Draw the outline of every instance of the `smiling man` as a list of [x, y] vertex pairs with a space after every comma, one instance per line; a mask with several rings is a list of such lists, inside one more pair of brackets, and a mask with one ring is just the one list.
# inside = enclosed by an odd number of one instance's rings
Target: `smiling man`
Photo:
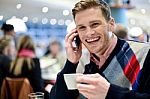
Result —
[[[149, 50], [150, 46], [147, 44], [130, 41], [127, 42], [116, 37], [113, 32], [115, 27], [115, 22], [111, 15], [110, 9], [108, 5], [102, 0], [98, 1], [94, 0], [80, 0], [75, 6], [72, 10], [73, 16], [76, 24], [76, 28], [66, 35], [65, 41], [66, 49], [67, 60], [65, 65], [63, 69], [57, 76], [57, 80], [54, 86], [51, 91], [51, 99], [75, 99], [80, 98], [81, 94], [86, 98], [91, 99], [150, 99], [150, 80], [149, 78], [150, 74], [149, 70], [150, 68], [149, 63], [150, 65], [149, 57], [150, 59], [150, 52]], [[85, 70], [83, 75], [81, 75], [76, 78], [77, 86], [77, 90], [68, 90], [66, 85], [63, 74], [76, 73], [76, 69], [79, 61], [82, 54], [82, 46], [81, 42], [78, 49], [74, 50], [72, 43], [74, 39], [78, 34], [81, 41], [89, 51], [91, 56], [90, 59], [90, 63], [85, 66]]]

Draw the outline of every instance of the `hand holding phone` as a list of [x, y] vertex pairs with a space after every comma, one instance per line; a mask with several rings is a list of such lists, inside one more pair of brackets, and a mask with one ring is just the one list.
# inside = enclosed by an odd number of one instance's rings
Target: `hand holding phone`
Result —
[[79, 62], [80, 59], [82, 54], [82, 48], [78, 34], [78, 32], [76, 28], [76, 27], [72, 29], [69, 29], [72, 31], [68, 31], [68, 33], [65, 38], [65, 46], [67, 57], [67, 59], [71, 62], [77, 64], [75, 63]]

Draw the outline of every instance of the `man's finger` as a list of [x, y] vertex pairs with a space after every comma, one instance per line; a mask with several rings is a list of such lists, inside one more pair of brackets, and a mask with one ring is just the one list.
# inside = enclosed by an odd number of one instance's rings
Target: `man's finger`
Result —
[[90, 93], [93, 93], [93, 90], [96, 90], [96, 87], [92, 85], [88, 84], [78, 83], [77, 86], [78, 90], [86, 91]]
[[87, 75], [77, 76], [76, 80], [78, 83], [82, 83], [93, 84], [97, 84], [101, 76], [98, 74], [89, 74]]

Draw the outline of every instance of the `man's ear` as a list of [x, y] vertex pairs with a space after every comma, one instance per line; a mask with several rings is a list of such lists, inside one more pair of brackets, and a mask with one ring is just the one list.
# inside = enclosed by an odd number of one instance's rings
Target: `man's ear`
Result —
[[114, 32], [115, 28], [115, 22], [114, 18], [111, 17], [110, 21], [109, 22], [109, 31], [110, 31]]

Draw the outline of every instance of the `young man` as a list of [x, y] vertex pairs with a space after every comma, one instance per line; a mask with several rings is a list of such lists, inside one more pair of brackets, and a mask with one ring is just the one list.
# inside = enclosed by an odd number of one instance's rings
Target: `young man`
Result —
[[[75, 6], [72, 11], [76, 25], [76, 28], [66, 35], [65, 42], [66, 47], [67, 59], [66, 63], [63, 69], [57, 76], [57, 80], [51, 92], [51, 99], [76, 99], [81, 94], [89, 99], [150, 99], [150, 79], [149, 81], [150, 74], [149, 70], [150, 66], [149, 67], [150, 62], [148, 60], [150, 56], [149, 45], [142, 43], [132, 42], [128, 42], [119, 39], [111, 32], [114, 31], [115, 24], [114, 20], [111, 16], [110, 7], [102, 0], [98, 1], [92, 0], [80, 0]], [[84, 44], [91, 54], [90, 63], [85, 66], [85, 71], [83, 75], [76, 78], [77, 84], [77, 90], [68, 90], [64, 80], [63, 74], [75, 73], [80, 58], [82, 53], [81, 51], [82, 47], [80, 43], [79, 49], [75, 51], [72, 45], [73, 40], [78, 34], [83, 45]]]
[[9, 39], [10, 41], [8, 55], [12, 60], [15, 56], [16, 54], [16, 37], [15, 36], [16, 34], [14, 30], [14, 26], [13, 25], [4, 23], [1, 28], [1, 29], [3, 32], [2, 40], [3, 39]]
[[2, 32], [3, 30], [4, 36], [14, 37], [15, 35], [15, 33], [13, 25], [4, 23], [1, 28]]

